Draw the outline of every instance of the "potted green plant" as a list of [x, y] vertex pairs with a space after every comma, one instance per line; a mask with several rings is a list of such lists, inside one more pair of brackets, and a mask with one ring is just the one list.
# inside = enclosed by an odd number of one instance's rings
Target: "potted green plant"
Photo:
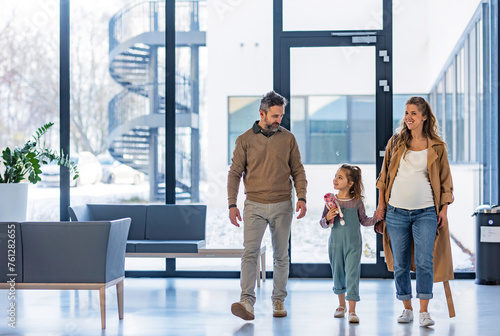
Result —
[[50, 162], [57, 162], [57, 164], [67, 167], [70, 171], [74, 179], [78, 178], [78, 170], [77, 166], [74, 162], [70, 161], [69, 156], [50, 149], [45, 148], [41, 140], [42, 136], [55, 124], [51, 122], [44, 125], [37, 130], [35, 135], [23, 145], [12, 149], [8, 147], [2, 150], [2, 154], [0, 158], [0, 200], [0, 221], [23, 221], [26, 217], [28, 183], [21, 183], [26, 181], [30, 183], [35, 184], [41, 180], [40, 174], [42, 174], [41, 167]]

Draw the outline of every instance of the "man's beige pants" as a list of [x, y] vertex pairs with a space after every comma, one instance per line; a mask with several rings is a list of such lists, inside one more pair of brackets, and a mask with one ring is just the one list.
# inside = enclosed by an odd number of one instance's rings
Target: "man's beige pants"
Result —
[[293, 209], [292, 200], [276, 203], [268, 204], [264, 204], [246, 200], [243, 213], [244, 229], [244, 250], [241, 262], [241, 300], [246, 299], [253, 306], [256, 300], [255, 291], [257, 266], [262, 238], [268, 225], [270, 228], [272, 241], [274, 262], [273, 285], [272, 300], [280, 299], [284, 301], [287, 294], [286, 288], [289, 272], [289, 255], [288, 255], [290, 231], [293, 214]]

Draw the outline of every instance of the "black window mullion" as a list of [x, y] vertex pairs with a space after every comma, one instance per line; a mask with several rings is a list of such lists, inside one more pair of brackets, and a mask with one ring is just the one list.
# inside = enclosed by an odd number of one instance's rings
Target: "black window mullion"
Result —
[[[70, 0], [60, 0], [60, 80], [59, 84], [60, 88], [60, 94], [59, 98], [60, 102], [60, 149], [63, 154], [70, 155]], [[61, 165], [60, 168], [60, 221], [69, 221], [69, 215], [68, 208], [70, 205], [70, 174], [69, 169]]]

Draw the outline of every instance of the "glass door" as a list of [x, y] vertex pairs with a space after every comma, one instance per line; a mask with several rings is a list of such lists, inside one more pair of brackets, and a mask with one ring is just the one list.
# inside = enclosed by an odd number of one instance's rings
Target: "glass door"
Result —
[[[376, 206], [376, 147], [376, 50], [374, 46], [342, 46], [338, 47], [290, 47], [290, 127], [298, 141], [308, 180], [308, 212], [305, 219], [292, 223], [291, 246], [291, 263], [297, 265], [309, 265], [309, 273], [323, 273], [323, 264], [329, 268], [327, 248], [330, 231], [320, 227], [319, 222], [324, 206], [323, 195], [328, 192], [334, 192], [332, 181], [339, 166], [345, 162], [361, 167], [365, 192], [365, 205], [368, 216], [373, 216]], [[376, 264], [377, 242], [373, 227], [362, 227], [363, 245], [362, 264]]]
[[[299, 2], [274, 0], [274, 51], [273, 86], [275, 90], [291, 100], [281, 124], [293, 132], [298, 141], [308, 180], [308, 213], [304, 219], [293, 221], [290, 242], [290, 277], [331, 277], [328, 253], [329, 230], [322, 229], [319, 224], [324, 206], [323, 194], [333, 191], [333, 177], [342, 163], [355, 164], [361, 168], [365, 192], [365, 207], [369, 216], [373, 216], [377, 203], [376, 179], [382, 165], [385, 146], [393, 132], [392, 117], [393, 102], [392, 87], [392, 0], [373, 1], [369, 3], [383, 9], [384, 16], [376, 18], [376, 25], [365, 25], [325, 27], [292, 27], [288, 25], [290, 8], [298, 8]], [[361, 277], [386, 278], [393, 276], [387, 271], [382, 248], [382, 236], [375, 234], [372, 227], [362, 228], [363, 243]], [[329, 2], [324, 13], [339, 13], [352, 19], [362, 17], [362, 12], [374, 12], [367, 7], [350, 12], [339, 2]]]

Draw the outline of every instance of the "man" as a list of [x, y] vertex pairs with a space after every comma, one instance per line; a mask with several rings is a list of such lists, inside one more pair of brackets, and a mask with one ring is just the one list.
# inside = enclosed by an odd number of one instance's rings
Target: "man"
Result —
[[244, 250], [241, 262], [241, 294], [240, 301], [233, 304], [231, 310], [233, 314], [245, 320], [254, 320], [253, 307], [256, 301], [255, 288], [257, 265], [261, 242], [268, 224], [270, 228], [273, 245], [274, 268], [272, 300], [274, 317], [284, 317], [288, 314], [283, 303], [287, 294], [286, 287], [289, 271], [289, 257], [288, 252], [290, 231], [293, 214], [292, 193], [292, 178], [295, 186], [297, 197], [296, 212], [300, 211], [297, 220], [306, 215], [306, 192], [307, 182], [296, 139], [292, 133], [280, 126], [284, 113], [284, 109], [287, 102], [285, 98], [271, 90], [263, 96], [260, 106], [260, 121], [256, 121], [252, 127], [237, 138], [231, 165], [228, 176], [228, 193], [229, 217], [232, 224], [238, 227], [241, 220], [240, 212], [237, 206], [237, 199], [240, 181], [243, 175], [246, 197], [243, 216], [244, 228]]

